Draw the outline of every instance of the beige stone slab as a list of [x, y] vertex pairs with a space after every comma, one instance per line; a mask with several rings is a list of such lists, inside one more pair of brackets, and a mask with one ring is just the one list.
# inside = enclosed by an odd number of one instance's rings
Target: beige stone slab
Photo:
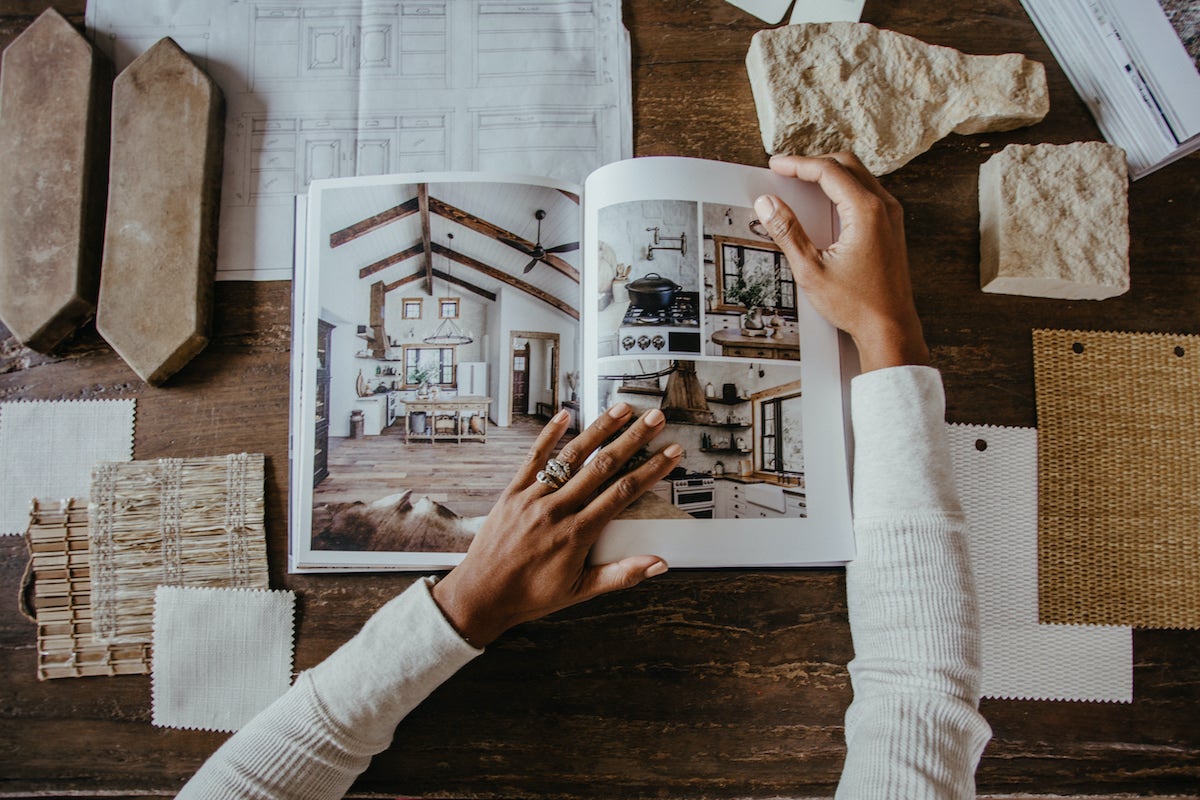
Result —
[[949, 47], [930, 45], [915, 38], [862, 23], [838, 22], [787, 26], [755, 33], [746, 60], [765, 149], [770, 154], [821, 155], [844, 150], [854, 152], [874, 175], [894, 171], [950, 133], [968, 134], [1008, 130], [1042, 121], [1050, 107], [1043, 65], [1018, 54], [991, 56], [968, 55]]
[[1118, 147], [1101, 142], [1080, 142], [1064, 145], [1009, 145], [980, 167], [979, 188], [981, 248], [981, 288], [985, 292], [1068, 299], [1102, 299], [1126, 293], [1130, 285], [1126, 154]]
[[105, 58], [59, 13], [50, 8], [4, 50], [0, 80], [0, 318], [18, 340], [35, 351], [49, 352], [94, 315], [98, 287], [107, 166], [109, 100], [112, 72]]
[[114, 83], [110, 182], [97, 322], [98, 331], [144, 381], [157, 385], [171, 377], [206, 346], [210, 330], [220, 191], [224, 105], [220, 89], [171, 38], [164, 38], [130, 64]]

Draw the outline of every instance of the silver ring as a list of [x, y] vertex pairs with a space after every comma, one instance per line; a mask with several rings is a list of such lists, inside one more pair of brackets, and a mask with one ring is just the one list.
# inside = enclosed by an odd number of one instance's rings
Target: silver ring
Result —
[[552, 457], [546, 463], [544, 471], [564, 483], [571, 478], [572, 472], [570, 465], [556, 458]]
[[536, 480], [541, 483], [548, 486], [553, 490], [556, 490], [560, 488], [564, 485], [564, 481], [561, 480], [556, 476], [545, 471], [539, 471], [536, 475]]
[[570, 465], [556, 458], [551, 458], [545, 463], [545, 468], [536, 474], [536, 480], [554, 490], [561, 488], [570, 478], [572, 473]]

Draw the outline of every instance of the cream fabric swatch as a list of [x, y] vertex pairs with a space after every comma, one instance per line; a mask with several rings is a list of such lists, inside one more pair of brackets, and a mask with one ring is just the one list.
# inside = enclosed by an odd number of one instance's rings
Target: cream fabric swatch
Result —
[[160, 586], [155, 595], [152, 684], [153, 707], [151, 720], [156, 726], [235, 732], [289, 689], [292, 673], [294, 592], [286, 591]]
[[1052, 625], [1038, 623], [1038, 556], [1037, 429], [963, 425], [947, 425], [959, 495], [968, 520], [970, 555], [979, 593], [984, 697], [1008, 699], [1068, 700], [1132, 702], [1132, 631], [1129, 627]]
[[21, 534], [28, 528], [31, 501], [35, 498], [86, 498], [89, 492], [92, 467], [98, 461], [130, 461], [133, 456], [135, 400], [97, 401], [39, 401], [0, 403], [0, 534]]

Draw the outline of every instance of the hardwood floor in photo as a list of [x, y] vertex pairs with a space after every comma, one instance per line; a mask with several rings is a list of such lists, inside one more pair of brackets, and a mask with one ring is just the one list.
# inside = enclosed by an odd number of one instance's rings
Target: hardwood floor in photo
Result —
[[[545, 423], [535, 416], [514, 415], [513, 424], [507, 427], [490, 425], [487, 442], [417, 442], [405, 444], [403, 440], [403, 417], [377, 435], [356, 439], [331, 436], [329, 450], [329, 476], [314, 489], [314, 508], [330, 503], [362, 501], [369, 503], [392, 494], [412, 490], [415, 498], [425, 495], [463, 517], [485, 516], [510, 480]], [[560, 443], [560, 447], [575, 436], [567, 433]]]

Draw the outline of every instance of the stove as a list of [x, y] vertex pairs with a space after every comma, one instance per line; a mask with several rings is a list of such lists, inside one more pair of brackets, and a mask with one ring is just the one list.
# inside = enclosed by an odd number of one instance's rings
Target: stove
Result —
[[715, 480], [709, 473], [694, 473], [681, 470], [676, 470], [663, 479], [672, 485], [672, 503], [678, 508], [696, 518], [712, 519], [714, 515], [715, 503]]
[[698, 292], [677, 292], [671, 304], [663, 308], [650, 310], [631, 302], [617, 332], [621, 355], [661, 354], [666, 355], [688, 355], [701, 353], [701, 345]]

